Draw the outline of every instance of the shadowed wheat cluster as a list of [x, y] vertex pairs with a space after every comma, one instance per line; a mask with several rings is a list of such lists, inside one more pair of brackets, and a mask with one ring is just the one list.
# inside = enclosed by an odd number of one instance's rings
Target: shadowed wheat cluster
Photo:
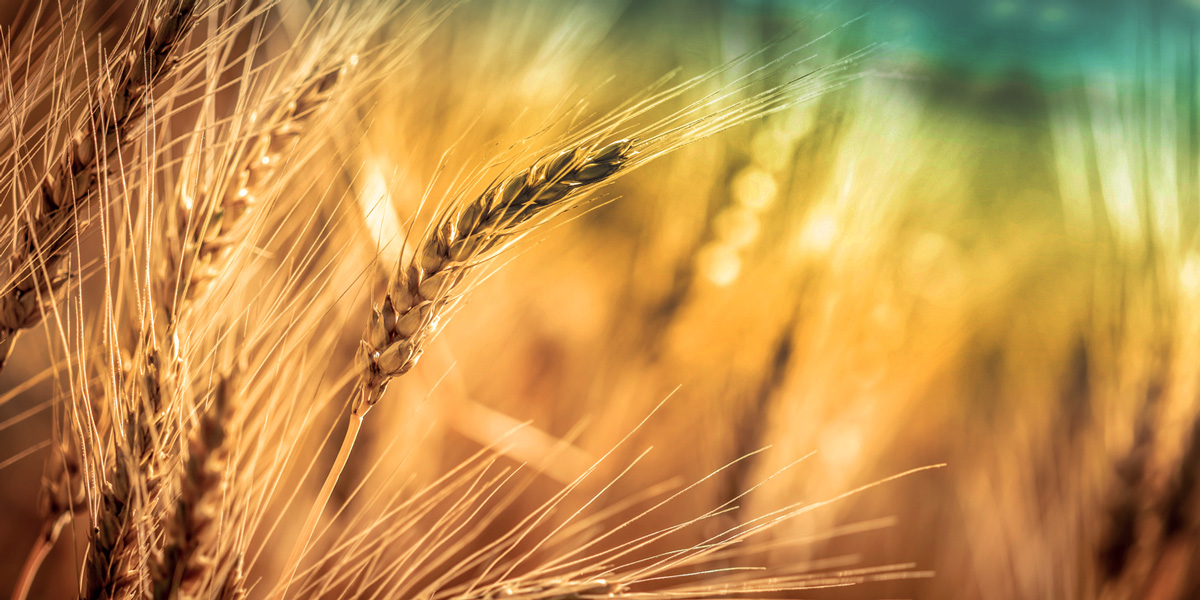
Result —
[[1180, 0], [1149, 3], [903, 0], [882, 5], [781, 0], [261, 0], [17, 0], [0, 7], [0, 259], [0, 587], [13, 598], [403, 598], [417, 600], [680, 600], [718, 598], [1192, 598], [1200, 593], [1200, 238], [1200, 8]]

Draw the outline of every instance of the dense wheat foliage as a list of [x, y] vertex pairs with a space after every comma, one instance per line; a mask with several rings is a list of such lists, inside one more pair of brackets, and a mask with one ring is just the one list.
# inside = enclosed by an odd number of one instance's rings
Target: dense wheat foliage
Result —
[[1200, 9], [1185, 2], [941, 2], [520, 0], [17, 0], [0, 6], [0, 580], [11, 598], [397, 598], [417, 600], [680, 600], [718, 598], [1195, 598], [1200, 588]]

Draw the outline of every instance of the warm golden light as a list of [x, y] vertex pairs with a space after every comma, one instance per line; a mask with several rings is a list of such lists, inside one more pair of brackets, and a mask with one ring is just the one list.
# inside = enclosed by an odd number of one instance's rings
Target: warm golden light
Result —
[[741, 270], [741, 261], [735, 248], [725, 244], [715, 243], [702, 248], [698, 253], [696, 259], [698, 268], [705, 278], [714, 285], [722, 287], [730, 285], [737, 280]]
[[776, 182], [773, 176], [764, 169], [752, 166], [741, 170], [735, 177], [732, 183], [732, 192], [734, 200], [740, 205], [756, 212], [764, 210], [774, 202], [778, 191]]

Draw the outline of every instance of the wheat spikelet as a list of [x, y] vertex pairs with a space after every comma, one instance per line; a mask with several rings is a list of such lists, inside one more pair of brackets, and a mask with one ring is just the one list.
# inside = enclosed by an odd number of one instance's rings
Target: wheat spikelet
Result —
[[[222, 557], [212, 555], [216, 548], [213, 541], [215, 522], [221, 517], [222, 474], [228, 454], [227, 439], [231, 414], [229, 405], [230, 383], [226, 376], [216, 383], [210, 407], [202, 414], [200, 422], [189, 437], [189, 452], [179, 483], [179, 495], [166, 527], [164, 547], [159, 556], [151, 561], [149, 585], [153, 598], [198, 597], [202, 585], [208, 583]], [[225, 581], [219, 581], [211, 586], [216, 589], [225, 588]], [[226, 581], [232, 578], [225, 574]]]
[[389, 380], [410, 370], [420, 358], [427, 340], [435, 334], [439, 320], [456, 297], [457, 288], [472, 269], [521, 236], [529, 221], [608, 181], [627, 165], [637, 149], [634, 140], [621, 140], [599, 147], [580, 146], [543, 158], [528, 169], [517, 173], [490, 187], [478, 198], [444, 217], [431, 234], [418, 245], [415, 258], [400, 270], [399, 277], [379, 308], [373, 311], [370, 324], [358, 354], [359, 365], [364, 373], [362, 403], [355, 407], [356, 413], [363, 413], [377, 401]]
[[145, 114], [149, 91], [168, 75], [179, 59], [177, 53], [196, 22], [198, 0], [173, 0], [158, 9], [140, 37], [131, 41], [121, 57], [95, 78], [86, 118], [73, 133], [65, 153], [38, 186], [32, 212], [22, 219], [15, 246], [9, 258], [7, 281], [0, 299], [0, 369], [5, 364], [19, 331], [38, 325], [45, 313], [53, 308], [58, 292], [69, 277], [63, 265], [70, 244], [80, 226], [79, 214], [105, 178], [101, 168], [107, 160], [132, 141], [134, 131]]
[[266, 194], [276, 185], [279, 171], [311, 119], [329, 99], [347, 67], [339, 64], [331, 69], [307, 78], [293, 95], [262, 118], [252, 115], [252, 125], [258, 129], [250, 146], [240, 157], [240, 162], [231, 167], [232, 175], [216, 193], [210, 195], [202, 191], [193, 198], [184, 193], [176, 218], [182, 229], [167, 246], [167, 266], [159, 287], [166, 302], [167, 322], [169, 327], [178, 321], [182, 312], [200, 295], [220, 270], [245, 226], [245, 215], [259, 197]]
[[[130, 506], [133, 496], [135, 483], [130, 478], [131, 470], [127, 468], [116, 468], [100, 501], [100, 516], [94, 527], [87, 563], [85, 590], [85, 598], [93, 599], [117, 597], [117, 590], [128, 588], [136, 583], [138, 573], [120, 570], [124, 560], [122, 543], [134, 534], [130, 514], [134, 509]], [[128, 458], [120, 457], [119, 462], [127, 462]]]

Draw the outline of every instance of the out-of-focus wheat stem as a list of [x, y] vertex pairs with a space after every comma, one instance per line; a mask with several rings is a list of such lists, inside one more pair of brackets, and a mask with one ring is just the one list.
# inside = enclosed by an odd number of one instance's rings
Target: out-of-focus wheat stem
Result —
[[40, 510], [44, 519], [38, 537], [30, 551], [22, 568], [13, 595], [13, 600], [22, 600], [26, 597], [42, 563], [75, 512], [86, 509], [86, 500], [82, 474], [74, 446], [67, 444], [53, 453], [47, 460], [48, 475], [43, 480]]
[[71, 512], [60, 512], [55, 519], [44, 521], [40, 532], [34, 546], [29, 553], [21, 570], [12, 596], [13, 600], [26, 600], [35, 577], [46, 557], [63, 529], [71, 520]]

